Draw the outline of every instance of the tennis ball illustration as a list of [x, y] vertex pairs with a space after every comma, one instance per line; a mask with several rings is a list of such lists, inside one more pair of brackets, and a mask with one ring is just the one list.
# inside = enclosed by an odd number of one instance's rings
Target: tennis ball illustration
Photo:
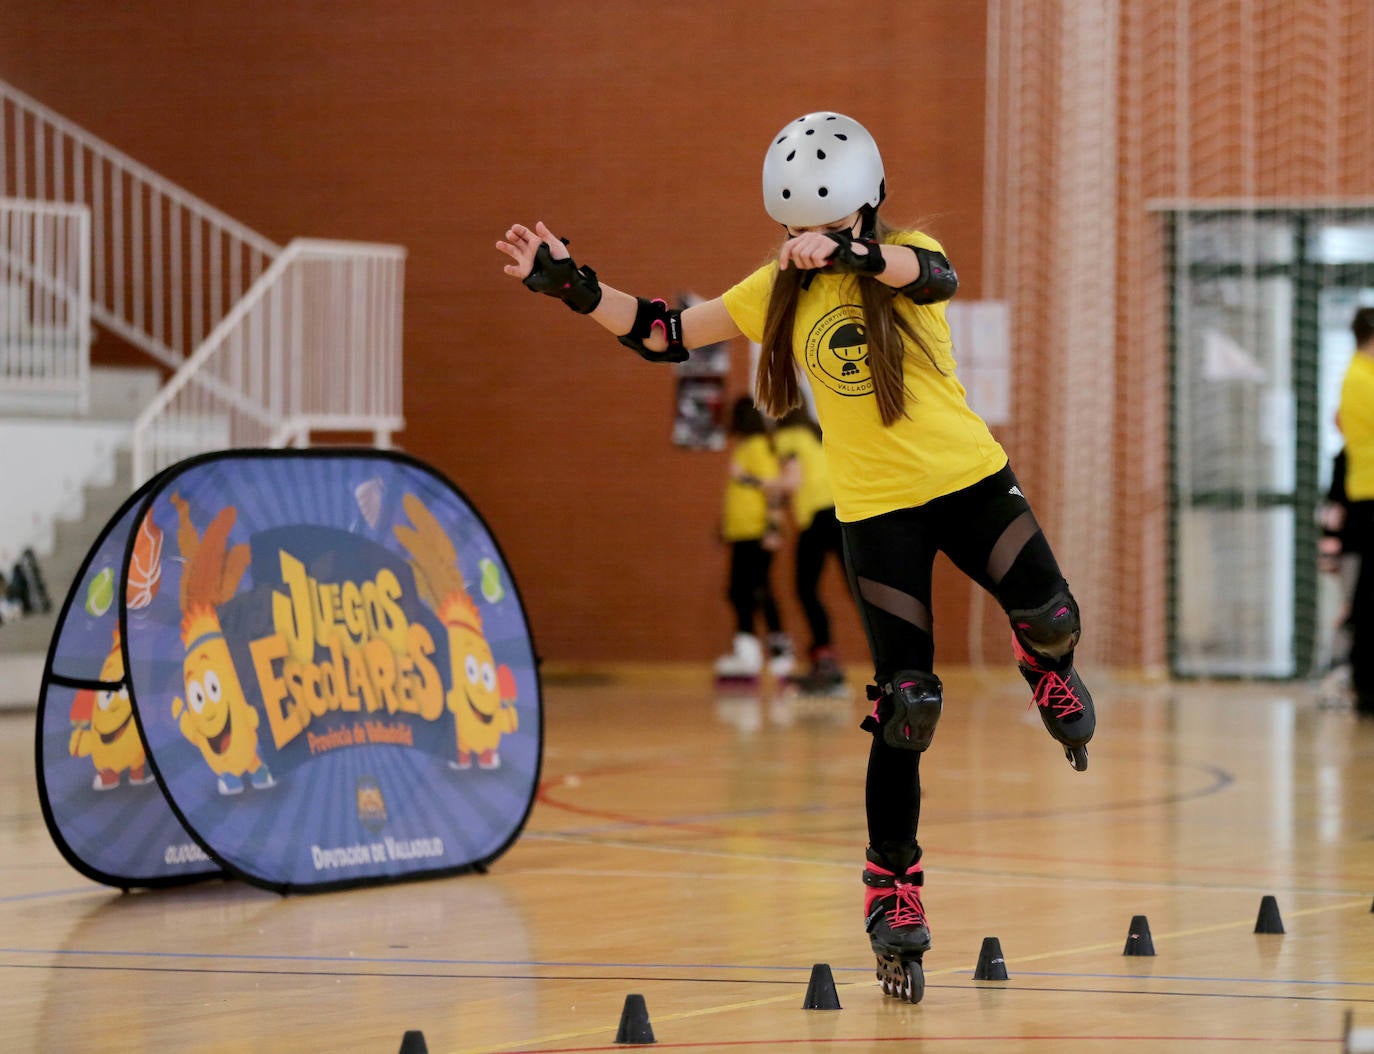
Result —
[[490, 603], [497, 603], [505, 596], [499, 568], [494, 562], [486, 558], [479, 560], [480, 584], [482, 596]]
[[106, 566], [94, 577], [88, 587], [85, 608], [90, 615], [97, 617], [101, 616], [107, 612], [111, 606], [114, 598], [114, 573], [112, 568]]

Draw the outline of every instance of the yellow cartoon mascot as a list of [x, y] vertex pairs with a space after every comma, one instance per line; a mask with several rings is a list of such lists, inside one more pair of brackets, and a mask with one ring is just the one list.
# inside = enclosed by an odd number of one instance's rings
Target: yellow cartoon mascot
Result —
[[183, 677], [186, 699], [174, 698], [171, 711], [184, 737], [200, 750], [209, 768], [217, 775], [220, 795], [240, 794], [246, 774], [256, 789], [265, 789], [275, 784], [270, 772], [258, 753], [258, 714], [244, 696], [217, 613], [217, 607], [233, 597], [251, 558], [247, 545], [228, 546], [228, 538], [237, 513], [233, 507], [222, 508], [201, 537], [192, 524], [188, 504], [175, 493], [169, 498], [179, 514], [177, 541], [183, 563], [180, 592], [182, 614], [181, 635], [185, 650]]
[[445, 701], [455, 720], [457, 757], [448, 764], [454, 769], [470, 769], [474, 754], [481, 769], [494, 769], [500, 766], [498, 747], [502, 735], [518, 730], [518, 715], [514, 705], [517, 693], [514, 675], [505, 664], [497, 665], [483, 631], [481, 615], [469, 594], [457, 563], [456, 550], [435, 518], [419, 498], [407, 493], [402, 501], [412, 524], [393, 527], [396, 537], [408, 551], [420, 596], [435, 612], [447, 630], [451, 670], [451, 686]]
[[98, 791], [112, 790], [119, 786], [121, 773], [128, 771], [130, 785], [142, 785], [152, 780], [145, 767], [146, 759], [143, 745], [134, 722], [132, 706], [127, 686], [123, 686], [124, 675], [119, 629], [115, 627], [111, 649], [102, 665], [99, 680], [119, 688], [84, 689], [76, 693], [70, 717], [74, 726], [69, 745], [71, 756], [90, 757], [96, 769], [93, 788]]

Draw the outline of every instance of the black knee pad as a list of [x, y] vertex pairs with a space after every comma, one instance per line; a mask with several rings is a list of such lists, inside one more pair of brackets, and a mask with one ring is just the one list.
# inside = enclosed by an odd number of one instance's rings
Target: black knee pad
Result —
[[942, 711], [942, 685], [938, 677], [928, 672], [907, 670], [896, 673], [889, 682], [880, 687], [868, 686], [869, 699], [876, 703], [874, 713], [865, 718], [861, 727], [881, 737], [886, 744], [894, 748], [923, 751], [928, 748]]
[[1081, 627], [1078, 605], [1066, 588], [1058, 592], [1042, 606], [1032, 609], [1009, 610], [1008, 615], [1014, 632], [1023, 647], [1036, 654], [1053, 659], [1059, 659], [1071, 653], [1079, 642]]

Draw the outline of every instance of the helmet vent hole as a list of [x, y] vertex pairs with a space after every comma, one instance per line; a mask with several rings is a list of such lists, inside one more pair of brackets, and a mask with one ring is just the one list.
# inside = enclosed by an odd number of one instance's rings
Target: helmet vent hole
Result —
[[837, 133], [833, 133], [836, 138], [842, 141], [847, 141], [847, 136], [843, 134]]
[[795, 155], [795, 150], [792, 150], [787, 156], [785, 160], [789, 162], [794, 159]]
[[817, 150], [816, 155], [818, 159], [823, 160], [827, 157], [823, 150]]
[[815, 134], [815, 129], [807, 129], [805, 134], [809, 136]]
[[790, 189], [783, 188], [781, 194], [784, 199], [790, 199], [791, 195]]
[[818, 195], [823, 198], [828, 195], [828, 188], [823, 186], [818, 189]]
[[775, 145], [780, 145], [786, 140], [787, 136], [785, 135], [775, 141]]

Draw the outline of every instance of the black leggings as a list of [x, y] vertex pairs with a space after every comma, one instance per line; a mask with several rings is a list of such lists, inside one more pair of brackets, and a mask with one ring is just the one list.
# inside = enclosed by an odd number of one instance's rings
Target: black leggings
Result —
[[[934, 642], [931, 609], [933, 563], [937, 552], [944, 552], [958, 568], [993, 595], [1005, 611], [1038, 608], [1067, 586], [1044, 534], [1040, 530], [1009, 466], [976, 484], [921, 505], [842, 525], [847, 573], [872, 654], [877, 684], [883, 684], [900, 670], [934, 671]], [[870, 842], [875, 848], [914, 846], [920, 809], [919, 752], [890, 747], [876, 734], [870, 753], [866, 787], [866, 802]]]
[[798, 535], [795, 562], [795, 578], [796, 592], [809, 626], [812, 652], [831, 645], [830, 625], [827, 613], [818, 595], [819, 582], [827, 554], [834, 553], [838, 559], [843, 560], [843, 546], [841, 528], [836, 518], [834, 507], [817, 511], [808, 527]]
[[728, 596], [735, 613], [737, 633], [754, 635], [756, 614], [761, 613], [769, 633], [781, 632], [781, 621], [770, 579], [773, 554], [758, 540], [732, 541]]

